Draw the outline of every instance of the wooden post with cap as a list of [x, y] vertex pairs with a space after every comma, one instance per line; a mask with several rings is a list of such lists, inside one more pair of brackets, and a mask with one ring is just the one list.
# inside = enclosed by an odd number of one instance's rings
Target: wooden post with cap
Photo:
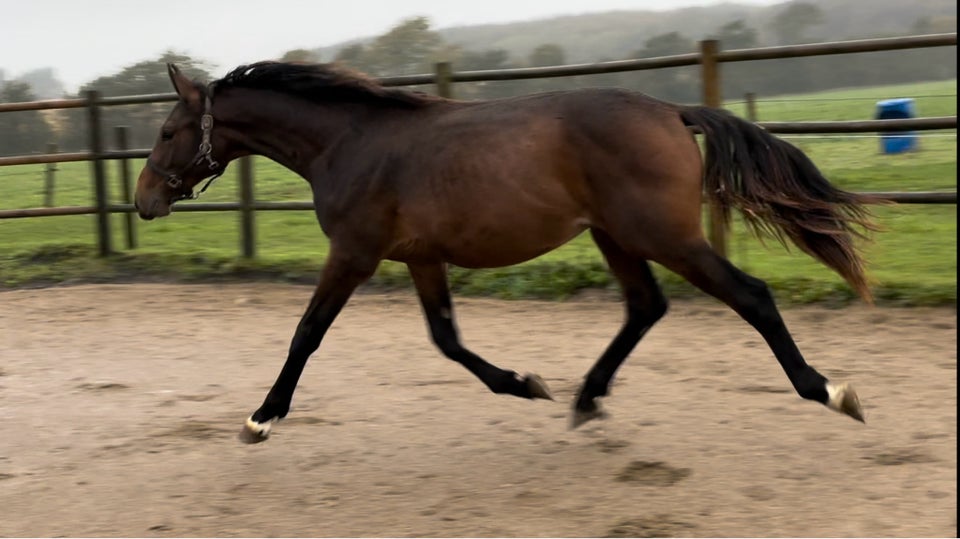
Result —
[[[124, 204], [130, 204], [133, 202], [132, 190], [132, 178], [129, 160], [125, 158], [118, 160], [118, 169], [120, 177], [120, 186]], [[135, 218], [134, 213], [128, 212], [124, 214], [126, 237], [126, 245], [128, 249], [135, 249], [137, 245]], [[128, 129], [124, 126], [115, 126], [115, 135], [118, 150], [124, 151], [129, 149], [128, 138]]]
[[238, 167], [240, 203], [241, 240], [242, 257], [249, 259], [254, 258], [256, 253], [254, 205], [253, 166], [253, 156], [245, 156], [238, 159], [239, 169]]
[[95, 90], [87, 90], [86, 95], [91, 159], [97, 216], [98, 251], [100, 256], [105, 257], [112, 253], [112, 246], [110, 228], [110, 217], [108, 203], [108, 193], [104, 160], [104, 152], [101, 120], [100, 93]]
[[[719, 108], [722, 104], [719, 67], [716, 57], [719, 49], [719, 44], [717, 40], [704, 40], [700, 42], [702, 87], [703, 91], [703, 104], [710, 107]], [[726, 228], [720, 208], [710, 199], [708, 210], [709, 217], [708, 236], [713, 249], [722, 256], [727, 256]]]
[[453, 96], [451, 75], [452, 73], [452, 66], [450, 62], [439, 62], [435, 64], [435, 80], [437, 95], [446, 98], [452, 98]]

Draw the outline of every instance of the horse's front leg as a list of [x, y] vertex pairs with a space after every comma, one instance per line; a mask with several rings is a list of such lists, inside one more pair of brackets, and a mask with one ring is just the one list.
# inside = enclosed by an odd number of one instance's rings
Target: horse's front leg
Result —
[[257, 443], [266, 439], [273, 424], [287, 415], [295, 389], [309, 356], [317, 350], [326, 332], [355, 289], [374, 273], [379, 260], [347, 256], [332, 247], [318, 285], [293, 337], [286, 361], [275, 383], [268, 393], [261, 407], [248, 418], [239, 438], [246, 443]]
[[445, 265], [441, 263], [430, 263], [426, 264], [407, 264], [418, 293], [433, 341], [445, 356], [461, 364], [477, 377], [492, 391], [499, 394], [508, 394], [531, 399], [537, 398], [554, 400], [547, 387], [541, 378], [533, 373], [521, 378], [516, 372], [502, 369], [489, 363], [463, 346], [455, 326], [452, 303], [447, 283]]

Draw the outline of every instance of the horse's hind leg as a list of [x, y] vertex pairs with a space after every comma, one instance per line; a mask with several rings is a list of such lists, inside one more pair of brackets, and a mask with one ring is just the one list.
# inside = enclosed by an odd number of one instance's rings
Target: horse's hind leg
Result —
[[596, 398], [608, 395], [609, 386], [617, 370], [629, 354], [646, 333], [667, 311], [668, 303], [656, 281], [646, 260], [630, 255], [622, 249], [603, 231], [592, 229], [591, 234], [606, 260], [612, 272], [621, 284], [626, 304], [626, 317], [623, 327], [588, 373], [575, 401], [570, 428], [574, 428], [589, 420], [603, 415]]
[[837, 385], [829, 383], [827, 379], [806, 363], [785, 325], [776, 307], [770, 291], [764, 282], [743, 272], [715, 252], [701, 237], [685, 245], [673, 245], [654, 259], [683, 276], [694, 285], [727, 304], [760, 333], [768, 344], [797, 392], [803, 398], [816, 401], [861, 421], [865, 420], [855, 391], [846, 384]]
[[539, 376], [529, 374], [523, 378], [513, 371], [501, 369], [489, 363], [466, 348], [461, 344], [455, 324], [451, 299], [447, 283], [445, 265], [441, 263], [407, 264], [415, 284], [433, 341], [445, 356], [461, 364], [477, 377], [492, 391], [499, 394], [508, 394], [531, 399], [536, 398], [552, 399], [550, 392]]

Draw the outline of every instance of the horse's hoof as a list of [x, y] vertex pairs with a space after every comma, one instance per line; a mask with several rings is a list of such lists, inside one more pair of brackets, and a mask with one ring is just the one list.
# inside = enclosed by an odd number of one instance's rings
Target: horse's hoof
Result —
[[594, 400], [590, 402], [591, 408], [587, 410], [582, 410], [576, 407], [574, 407], [570, 420], [569, 429], [573, 430], [587, 422], [594, 419], [606, 419], [607, 415], [598, 402]]
[[531, 399], [539, 398], [553, 401], [554, 397], [541, 377], [535, 374], [527, 374], [524, 379]]
[[828, 408], [847, 415], [860, 422], [865, 423], [864, 413], [858, 397], [855, 391], [847, 382], [836, 386], [827, 382], [826, 387], [828, 395], [828, 401], [826, 404]]
[[264, 423], [258, 423], [251, 418], [247, 419], [241, 431], [238, 436], [239, 440], [244, 443], [251, 444], [259, 443], [265, 441], [268, 437], [273, 425], [277, 422], [277, 418], [272, 419]]

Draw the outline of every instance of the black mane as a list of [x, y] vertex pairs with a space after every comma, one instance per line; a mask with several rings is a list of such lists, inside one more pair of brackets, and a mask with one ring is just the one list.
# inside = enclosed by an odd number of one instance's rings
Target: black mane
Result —
[[345, 102], [383, 105], [406, 108], [417, 108], [440, 99], [426, 94], [384, 87], [374, 80], [360, 73], [335, 64], [305, 63], [294, 63], [271, 61], [264, 61], [246, 65], [240, 65], [214, 84], [216, 90], [231, 87], [272, 90], [291, 94], [315, 102]]

